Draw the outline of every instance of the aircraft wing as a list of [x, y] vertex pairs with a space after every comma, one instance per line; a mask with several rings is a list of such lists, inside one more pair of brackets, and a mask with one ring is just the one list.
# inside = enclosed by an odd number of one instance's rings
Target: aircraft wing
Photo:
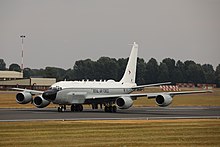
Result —
[[189, 91], [173, 92], [166, 92], [150, 93], [143, 93], [127, 94], [123, 94], [107, 95], [101, 95], [87, 96], [86, 99], [99, 99], [104, 98], [102, 99], [111, 98], [126, 97], [143, 97], [145, 96], [150, 99], [152, 98], [156, 98], [159, 95], [168, 95], [172, 96], [179, 95], [191, 94], [202, 93], [210, 93], [214, 91], [210, 90], [202, 90], [200, 91]]
[[29, 93], [33, 94], [31, 95], [39, 94], [43, 94], [44, 91], [32, 90], [28, 89], [16, 88], [11, 88], [12, 90], [23, 91]]
[[171, 84], [171, 82], [165, 82], [163, 83], [157, 83], [153, 84], [141, 85], [133, 87], [131, 88], [134, 89], [135, 89], [147, 87], [159, 86], [162, 85]]
[[150, 99], [151, 98], [156, 98], [157, 96], [162, 94], [167, 95], [173, 96], [178, 95], [194, 94], [201, 93], [211, 93], [214, 91], [210, 90], [201, 90], [197, 91], [187, 91], [173, 92], [165, 92], [153, 93], [149, 93], [147, 97]]

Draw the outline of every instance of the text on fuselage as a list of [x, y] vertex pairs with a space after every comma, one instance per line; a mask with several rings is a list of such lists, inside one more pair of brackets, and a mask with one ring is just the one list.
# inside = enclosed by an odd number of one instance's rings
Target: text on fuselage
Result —
[[109, 93], [109, 89], [93, 89], [93, 93]]

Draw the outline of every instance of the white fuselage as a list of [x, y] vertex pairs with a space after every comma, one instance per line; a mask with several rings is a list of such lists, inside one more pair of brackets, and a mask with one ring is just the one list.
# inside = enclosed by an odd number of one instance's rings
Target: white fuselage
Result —
[[[64, 81], [58, 82], [52, 85], [51, 88], [55, 88], [59, 90], [55, 101], [52, 102], [56, 104], [63, 103], [69, 104], [74, 102], [72, 101], [74, 100], [75, 101], [74, 103], [84, 103], [85, 99], [86, 98], [81, 97], [80, 99], [80, 95], [85, 96], [93, 97], [96, 98], [97, 96], [104, 95], [124, 94], [128, 94], [132, 92], [134, 90], [131, 88], [137, 85], [134, 83], [126, 83], [116, 82], [113, 80], [109, 80], [107, 81]], [[74, 99], [71, 98], [72, 95], [75, 95], [79, 96], [79, 98], [74, 97]]]

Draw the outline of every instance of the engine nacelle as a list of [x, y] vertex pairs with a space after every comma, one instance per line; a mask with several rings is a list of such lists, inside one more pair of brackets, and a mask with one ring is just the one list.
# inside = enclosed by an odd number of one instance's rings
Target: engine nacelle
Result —
[[116, 104], [118, 105], [119, 109], [126, 109], [130, 108], [133, 104], [133, 99], [132, 101], [131, 97], [121, 97], [116, 99]]
[[155, 98], [157, 99], [155, 100], [157, 105], [161, 107], [165, 107], [171, 104], [173, 99], [172, 96], [168, 95], [165, 95], [161, 94], [163, 95], [159, 95]]
[[46, 100], [40, 95], [38, 96], [36, 96], [33, 100], [34, 107], [35, 106], [38, 108], [43, 108], [49, 105], [50, 103], [50, 102]]
[[26, 104], [32, 101], [33, 99], [31, 94], [27, 92], [21, 92], [17, 94], [16, 97], [16, 102], [20, 104]]

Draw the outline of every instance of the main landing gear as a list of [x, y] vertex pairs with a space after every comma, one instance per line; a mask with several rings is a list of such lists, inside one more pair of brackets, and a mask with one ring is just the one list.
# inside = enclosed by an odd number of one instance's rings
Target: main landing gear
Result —
[[[104, 112], [108, 112], [115, 113], [117, 112], [117, 108], [116, 105], [115, 105], [112, 103], [108, 103], [104, 104], [105, 107], [104, 108]], [[98, 105], [100, 105], [100, 109], [102, 109], [103, 107], [102, 106], [103, 104], [99, 104], [93, 103], [92, 105], [92, 109], [98, 109]]]
[[[81, 104], [75, 104], [71, 105], [71, 111], [74, 112], [79, 112], [83, 111], [83, 105]], [[66, 111], [66, 105], [63, 105], [58, 107], [58, 112], [62, 112]]]
[[71, 111], [74, 112], [82, 112], [83, 110], [83, 105], [81, 104], [75, 104], [71, 105]]
[[117, 112], [117, 108], [114, 104], [114, 106], [108, 105], [106, 105], [104, 109], [105, 112], [109, 112], [116, 113]]

